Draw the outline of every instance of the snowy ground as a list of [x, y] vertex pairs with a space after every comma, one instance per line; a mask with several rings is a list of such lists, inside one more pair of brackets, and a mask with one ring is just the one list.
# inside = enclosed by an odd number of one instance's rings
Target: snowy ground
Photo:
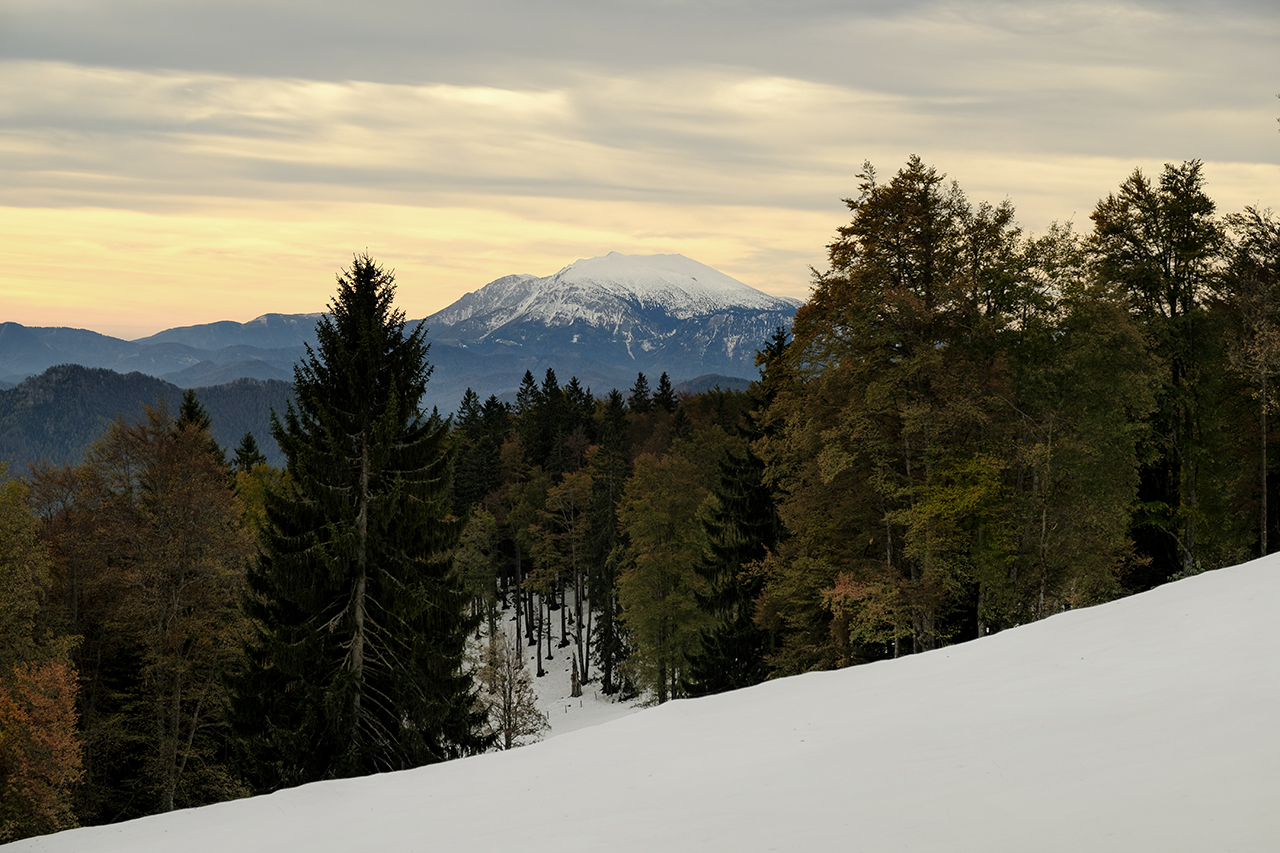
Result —
[[1275, 851], [1280, 843], [1280, 556], [1183, 580], [1148, 593], [931, 653], [857, 668], [780, 680], [730, 694], [667, 704], [518, 749], [400, 773], [309, 785], [277, 794], [16, 843], [12, 850], [218, 853], [251, 851], [606, 850], [1077, 851]]
[[[582, 685], [583, 697], [571, 697], [571, 674], [573, 646], [552, 649], [555, 659], [543, 661], [544, 677], [537, 678], [537, 649], [523, 644], [525, 663], [536, 690], [538, 707], [546, 714], [551, 728], [543, 735], [546, 739], [634, 714], [642, 708], [638, 701], [618, 702], [616, 698], [602, 695], [599, 674], [593, 670], [589, 674], [594, 680]], [[509, 636], [515, 632], [513, 610], [504, 612], [504, 624]]]

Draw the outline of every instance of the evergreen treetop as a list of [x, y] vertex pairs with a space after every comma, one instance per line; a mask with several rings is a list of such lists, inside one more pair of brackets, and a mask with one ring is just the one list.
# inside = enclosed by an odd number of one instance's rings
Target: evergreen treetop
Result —
[[674, 393], [667, 372], [662, 372], [657, 387], [652, 398], [653, 406], [666, 412], [673, 413], [679, 402]]
[[644, 414], [650, 412], [653, 405], [648, 382], [644, 372], [639, 372], [627, 400], [628, 409], [632, 412], [638, 414]]
[[394, 276], [363, 254], [338, 277], [338, 293], [317, 328], [318, 345], [295, 370], [296, 410], [292, 405], [272, 429], [285, 455], [292, 488], [269, 494], [262, 555], [250, 572], [251, 610], [260, 625], [251, 656], [254, 665], [240, 695], [239, 720], [252, 742], [257, 783], [262, 790], [316, 780], [408, 768], [465, 754], [484, 747], [463, 654], [466, 635], [476, 622], [465, 614], [466, 597], [450, 555], [462, 528], [450, 513], [446, 423], [422, 415], [417, 407], [431, 371], [422, 325], [405, 335], [404, 313], [393, 308]]

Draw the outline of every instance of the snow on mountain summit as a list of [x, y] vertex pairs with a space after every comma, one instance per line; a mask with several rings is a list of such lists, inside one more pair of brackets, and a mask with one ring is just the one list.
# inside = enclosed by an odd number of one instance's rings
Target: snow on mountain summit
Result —
[[[480, 385], [498, 394], [513, 393], [527, 368], [538, 374], [548, 368], [576, 377], [589, 388], [627, 387], [639, 373], [667, 373], [673, 383], [709, 374], [746, 381], [756, 376], [755, 355], [779, 328], [791, 328], [799, 301], [762, 292], [708, 266], [678, 254], [632, 256], [616, 253], [576, 261], [545, 277], [517, 273], [494, 280], [424, 320], [431, 335], [445, 346], [436, 350], [442, 357], [460, 356], [451, 371], [468, 387]], [[455, 400], [464, 390], [457, 386]]]
[[611, 252], [605, 256], [575, 261], [550, 278], [549, 289], [594, 285], [622, 297], [632, 297], [647, 307], [651, 305], [663, 306], [673, 316], [684, 318], [714, 313], [719, 310], [740, 308], [774, 310], [789, 306], [793, 308], [800, 304], [798, 300], [772, 296], [749, 286], [713, 268], [679, 254], [632, 256]]
[[551, 276], [511, 275], [494, 281], [427, 319], [428, 325], [463, 326], [464, 336], [479, 338], [514, 322], [533, 322], [550, 327], [567, 326], [579, 321], [598, 327], [614, 327], [634, 324], [636, 314], [656, 312], [672, 320], [684, 320], [729, 311], [778, 311], [794, 313], [799, 300], [768, 295], [708, 266], [678, 254], [635, 256], [612, 252], [604, 256], [575, 261]]

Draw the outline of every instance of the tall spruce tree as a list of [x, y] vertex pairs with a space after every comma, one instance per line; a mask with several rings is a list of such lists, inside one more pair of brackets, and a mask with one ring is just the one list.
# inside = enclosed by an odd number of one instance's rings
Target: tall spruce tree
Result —
[[207, 437], [205, 441], [207, 450], [211, 457], [222, 467], [226, 467], [227, 463], [225, 451], [212, 437], [211, 419], [206, 410], [199, 400], [193, 389], [185, 389], [181, 403], [178, 417], [174, 425], [175, 434], [188, 426], [193, 426], [197, 429], [203, 431]]
[[610, 695], [619, 691], [623, 681], [619, 676], [620, 665], [628, 654], [625, 630], [619, 621], [620, 612], [617, 599], [617, 578], [625, 541], [619, 530], [618, 508], [626, 481], [630, 473], [630, 451], [625, 403], [620, 392], [613, 388], [605, 399], [600, 412], [600, 445], [591, 457], [592, 499], [589, 528], [588, 559], [591, 568], [588, 597], [595, 614], [592, 645], [601, 675], [603, 693]]
[[234, 461], [234, 470], [242, 472], [249, 472], [257, 465], [266, 463], [266, 458], [260, 451], [252, 432], [246, 432], [235, 452]]
[[660, 377], [656, 390], [652, 398], [652, 406], [669, 413], [674, 413], [679, 402], [673, 390], [668, 374], [664, 371]]
[[447, 430], [438, 418], [423, 418], [418, 407], [431, 371], [422, 326], [406, 334], [403, 312], [393, 309], [394, 276], [363, 254], [338, 276], [338, 293], [317, 328], [318, 348], [295, 368], [296, 411], [291, 404], [283, 422], [273, 421], [273, 433], [285, 454], [292, 487], [269, 494], [260, 556], [250, 571], [250, 609], [259, 626], [251, 652], [252, 667], [239, 696], [238, 720], [250, 747], [250, 767], [260, 791], [322, 779], [404, 769], [455, 757], [485, 748], [481, 716], [471, 697], [472, 677], [463, 660], [465, 637], [477, 624], [466, 612], [466, 594], [450, 554], [461, 533], [461, 522], [449, 514]]
[[754, 561], [760, 560], [776, 547], [781, 530], [773, 496], [763, 482], [764, 463], [749, 450], [744, 458], [730, 453], [720, 461], [719, 479], [715, 493], [718, 500], [703, 523], [708, 545], [707, 555], [696, 569], [706, 582], [703, 591], [695, 593], [699, 607], [716, 619], [714, 626], [702, 632], [699, 652], [691, 657], [685, 687], [691, 696], [708, 695], [764, 682], [768, 672], [765, 656], [770, 650], [770, 635], [754, 623], [754, 603], [763, 585], [763, 575], [743, 571]]
[[640, 371], [627, 399], [627, 406], [630, 411], [636, 414], [645, 414], [652, 410], [653, 404], [647, 377]]

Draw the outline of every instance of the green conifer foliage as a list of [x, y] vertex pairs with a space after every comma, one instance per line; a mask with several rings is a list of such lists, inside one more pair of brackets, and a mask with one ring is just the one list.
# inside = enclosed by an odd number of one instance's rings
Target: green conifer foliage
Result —
[[679, 402], [675, 395], [667, 372], [662, 372], [657, 387], [652, 399], [653, 406], [669, 413], [674, 413]]
[[1223, 225], [1214, 217], [1215, 204], [1205, 193], [1201, 162], [1195, 160], [1176, 166], [1168, 163], [1156, 183], [1136, 169], [1117, 192], [1100, 201], [1091, 217], [1095, 225], [1091, 245], [1098, 279], [1125, 292], [1151, 351], [1165, 363], [1167, 373], [1157, 398], [1158, 408], [1152, 420], [1154, 435], [1153, 458], [1143, 469], [1135, 537], [1140, 551], [1152, 558], [1148, 568], [1132, 582], [1135, 589], [1147, 588], [1175, 576], [1234, 562], [1246, 555], [1229, 546], [1237, 513], [1219, 500], [1228, 491], [1219, 484], [1233, 474], [1219, 470], [1221, 459], [1230, 458], [1229, 442], [1239, 427], [1232, 417], [1224, 419], [1228, 395], [1222, 384], [1221, 320], [1211, 309], [1209, 298], [1219, 273], [1224, 247]]
[[602, 404], [600, 412], [601, 445], [592, 455], [589, 468], [592, 480], [592, 502], [589, 525], [588, 562], [592, 568], [589, 578], [589, 599], [595, 615], [592, 645], [601, 676], [603, 694], [610, 695], [624, 688], [618, 672], [628, 653], [626, 633], [618, 618], [620, 613], [617, 597], [617, 579], [623, 547], [618, 520], [618, 508], [630, 470], [630, 454], [625, 403], [620, 392], [613, 388]]
[[748, 686], [764, 681], [768, 674], [765, 656], [770, 652], [770, 635], [754, 623], [754, 601], [763, 587], [763, 577], [747, 568], [777, 546], [781, 527], [772, 495], [763, 483], [764, 463], [750, 451], [743, 458], [729, 453], [720, 463], [720, 477], [715, 493], [717, 500], [704, 524], [709, 554], [696, 569], [706, 582], [704, 591], [695, 595], [700, 607], [716, 619], [714, 626], [702, 632], [699, 652], [691, 657], [686, 688], [690, 695], [699, 696]]
[[652, 410], [653, 402], [646, 376], [640, 371], [627, 399], [628, 410], [636, 414], [645, 414]]
[[486, 425], [484, 411], [475, 392], [467, 388], [458, 410], [453, 437], [455, 450], [454, 487], [454, 514], [464, 515], [500, 485], [499, 451], [502, 438], [500, 434], [495, 437]]
[[193, 389], [185, 389], [181, 403], [178, 417], [174, 425], [175, 434], [190, 425], [207, 434], [206, 445], [207, 451], [220, 467], [227, 467], [225, 450], [212, 438], [211, 419], [206, 410]]
[[263, 790], [310, 781], [408, 768], [463, 755], [486, 746], [477, 732], [482, 721], [471, 699], [472, 677], [463, 664], [464, 639], [477, 622], [466, 614], [466, 592], [450, 556], [461, 532], [461, 522], [449, 514], [447, 426], [436, 418], [424, 418], [417, 407], [430, 373], [423, 327], [406, 334], [403, 312], [393, 309], [394, 276], [363, 254], [338, 277], [338, 293], [317, 328], [318, 346], [295, 370], [296, 410], [291, 406], [272, 431], [285, 454], [292, 487], [269, 495], [262, 553], [250, 574], [253, 613], [260, 625], [252, 653], [253, 667], [240, 695], [239, 723], [247, 735], [257, 784]]
[[236, 450], [234, 458], [234, 469], [239, 472], [249, 472], [257, 465], [266, 463], [266, 458], [260, 451], [252, 432], [246, 432]]

